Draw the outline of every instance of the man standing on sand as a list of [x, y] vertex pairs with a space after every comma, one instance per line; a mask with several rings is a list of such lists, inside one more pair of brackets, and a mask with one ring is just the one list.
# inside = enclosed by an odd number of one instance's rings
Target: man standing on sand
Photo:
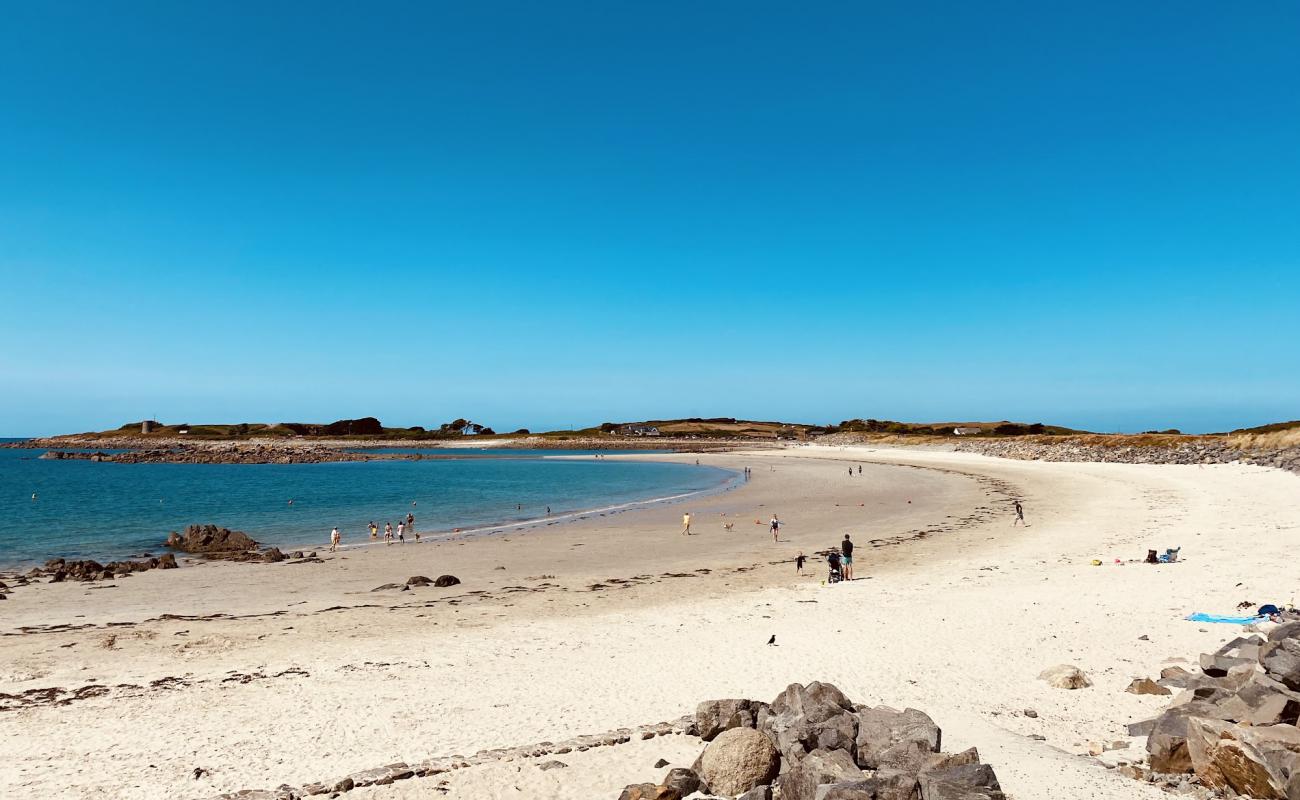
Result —
[[341, 535], [338, 528], [334, 527], [331, 532], [330, 539], [330, 543], [329, 552], [336, 552], [339, 546], [341, 539]]
[[774, 513], [770, 522], [770, 529], [774, 542], [779, 542], [779, 532], [780, 522], [777, 516]]
[[1023, 525], [1025, 524], [1023, 507], [1018, 499], [1013, 501], [1016, 518], [1013, 522], [1013, 527], [1018, 524]]
[[404, 537], [405, 525], [404, 521], [399, 520], [399, 523], [397, 529], [397, 539], [399, 543], [404, 543]]
[[805, 557], [801, 550], [795, 559], [796, 563], [796, 574], [801, 576], [805, 574], [804, 571]]
[[849, 534], [846, 533], [841, 544], [842, 561], [844, 578], [847, 582], [853, 580], [853, 553], [854, 545], [850, 538]]
[[683, 515], [683, 527], [681, 533], [683, 535], [690, 535], [691, 514], [688, 512]]

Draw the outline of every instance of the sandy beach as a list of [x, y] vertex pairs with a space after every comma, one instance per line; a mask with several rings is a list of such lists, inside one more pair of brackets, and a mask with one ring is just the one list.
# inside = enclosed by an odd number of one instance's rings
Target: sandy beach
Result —
[[[200, 563], [178, 570], [145, 572], [107, 584], [40, 584], [11, 593], [0, 618], [0, 781], [9, 797], [129, 798], [194, 797], [324, 782], [383, 765], [522, 746], [678, 719], [702, 700], [724, 697], [770, 698], [791, 682], [830, 681], [864, 702], [923, 708], [943, 727], [946, 750], [977, 746], [1011, 798], [1155, 798], [1159, 789], [1121, 777], [1103, 764], [1140, 758], [1144, 740], [1127, 738], [1124, 725], [1153, 716], [1168, 698], [1126, 694], [1128, 682], [1221, 645], [1237, 628], [1183, 621], [1190, 612], [1231, 613], [1240, 601], [1291, 603], [1298, 587], [1289, 554], [1300, 542], [1300, 482], [1286, 471], [1239, 465], [1185, 466], [1014, 461], [940, 450], [799, 446], [751, 452], [616, 457], [687, 460], [754, 472], [751, 481], [717, 495], [494, 535], [324, 552], [323, 563], [258, 565]], [[567, 768], [541, 770], [543, 759], [483, 759], [479, 766], [347, 792], [350, 798], [614, 798], [623, 785], [659, 776], [656, 759], [689, 766], [701, 746], [693, 737], [674, 734], [556, 756]], [[855, 582], [827, 586], [823, 552], [849, 533], [858, 544]], [[1059, 662], [1079, 665], [1093, 680], [1092, 688], [1062, 692], [1035, 678]], [[415, 576], [457, 575], [457, 587], [371, 590]], [[1181, 545], [1183, 560], [1173, 565], [1114, 564]], [[1012, 527], [1011, 499], [1025, 503], [1028, 527]], [[1099, 759], [1086, 754], [1091, 744], [1129, 742]], [[807, 577], [796, 576], [792, 559], [801, 550], [811, 558]], [[774, 512], [785, 523], [775, 544], [766, 523]], [[694, 536], [679, 536], [683, 512], [692, 512]]]

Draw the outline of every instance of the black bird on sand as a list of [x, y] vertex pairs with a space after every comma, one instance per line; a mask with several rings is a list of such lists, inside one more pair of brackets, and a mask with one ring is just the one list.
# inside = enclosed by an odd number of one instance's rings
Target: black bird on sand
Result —
[[775, 635], [772, 635], [767, 643], [768, 645], [773, 646], [775, 645]]

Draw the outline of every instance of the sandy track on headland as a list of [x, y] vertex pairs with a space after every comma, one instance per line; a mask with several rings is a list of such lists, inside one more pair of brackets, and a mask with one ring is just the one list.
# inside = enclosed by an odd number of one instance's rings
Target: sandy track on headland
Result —
[[[1189, 611], [1229, 612], [1240, 601], [1289, 602], [1297, 586], [1290, 555], [1300, 543], [1300, 481], [1281, 471], [1239, 466], [1194, 467], [1022, 462], [936, 451], [801, 447], [780, 451], [699, 456], [703, 463], [754, 467], [753, 482], [716, 497], [473, 541], [367, 548], [315, 565], [214, 565], [137, 575], [110, 589], [64, 584], [21, 589], [4, 603], [2, 633], [27, 625], [84, 624], [83, 630], [0, 637], [0, 693], [103, 685], [106, 693], [57, 705], [36, 700], [0, 714], [0, 781], [14, 797], [208, 797], [224, 791], [328, 780], [382, 764], [517, 745], [675, 718], [705, 699], [732, 695], [770, 699], [791, 681], [830, 680], [858, 701], [926, 709], [944, 729], [946, 750], [978, 746], [1013, 798], [1155, 798], [1159, 790], [1120, 778], [1079, 753], [1088, 742], [1124, 739], [1123, 723], [1151, 716], [1163, 699], [1123, 693], [1129, 680], [1218, 645], [1236, 630], [1182, 621]], [[654, 758], [689, 762], [688, 741], [673, 737], [564, 756], [571, 768], [544, 772], [527, 764], [493, 765], [361, 791], [355, 797], [425, 797], [438, 780], [448, 780], [449, 797], [612, 797], [623, 784], [655, 777]], [[823, 562], [813, 560], [814, 577], [795, 578], [789, 558], [836, 544], [847, 530], [858, 543], [858, 582], [822, 587]], [[1039, 670], [1060, 662], [1078, 663], [1094, 678], [1094, 688], [1067, 693], [1035, 680]], [[370, 593], [378, 584], [453, 573], [465, 582], [453, 588]], [[1186, 562], [1162, 568], [1108, 563], [1181, 544]], [[1006, 506], [1010, 495], [1024, 498], [1030, 528], [1013, 530]], [[764, 524], [774, 510], [787, 522], [782, 543], [773, 545]], [[678, 536], [681, 512], [693, 510], [698, 536]], [[211, 620], [157, 620], [163, 614], [244, 616]], [[865, 476], [850, 478], [841, 459], [866, 465]]]

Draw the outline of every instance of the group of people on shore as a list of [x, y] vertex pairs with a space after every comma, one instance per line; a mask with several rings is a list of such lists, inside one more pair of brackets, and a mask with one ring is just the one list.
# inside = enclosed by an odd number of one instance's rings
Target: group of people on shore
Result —
[[[404, 519], [400, 518], [395, 530], [391, 522], [384, 523], [383, 536], [386, 545], [391, 545], [395, 541], [400, 544], [404, 543], [408, 533], [414, 536], [416, 543], [421, 543], [421, 534], [414, 528], [415, 519], [413, 514], [408, 512]], [[329, 552], [336, 552], [341, 544], [341, 533], [337, 526], [331, 530]], [[373, 541], [378, 541], [380, 528], [373, 520], [368, 523], [369, 539]]]
[[[844, 580], [854, 580], [853, 555], [855, 545], [851, 539], [851, 535], [846, 533], [838, 549], [833, 548], [827, 552], [828, 576], [828, 583], [834, 583]], [[805, 567], [807, 559], [801, 550], [795, 558], [796, 574], [800, 576], [806, 575]]]

